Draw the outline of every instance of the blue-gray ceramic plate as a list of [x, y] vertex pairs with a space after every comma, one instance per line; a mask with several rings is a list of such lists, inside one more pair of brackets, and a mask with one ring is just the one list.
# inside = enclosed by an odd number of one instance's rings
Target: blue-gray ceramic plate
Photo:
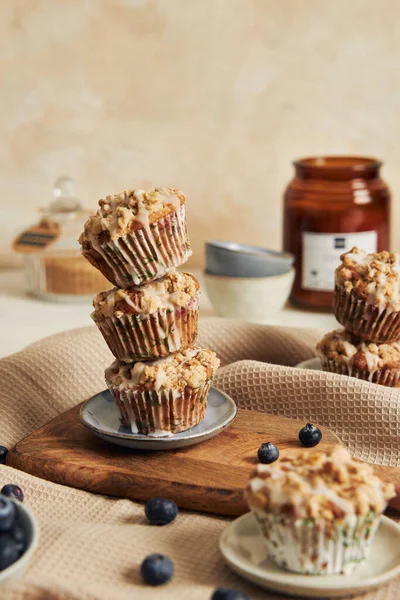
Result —
[[237, 413], [237, 408], [235, 402], [222, 392], [212, 387], [209, 392], [207, 408], [203, 422], [189, 430], [166, 437], [153, 437], [130, 432], [128, 428], [121, 425], [116, 407], [111, 394], [108, 390], [97, 394], [85, 402], [80, 411], [80, 421], [98, 437], [108, 442], [133, 449], [150, 450], [167, 450], [194, 445], [214, 437], [231, 424]]

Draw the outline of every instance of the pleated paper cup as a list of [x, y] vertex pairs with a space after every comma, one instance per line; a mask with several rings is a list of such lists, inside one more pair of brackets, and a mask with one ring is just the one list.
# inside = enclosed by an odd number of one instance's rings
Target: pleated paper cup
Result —
[[346, 365], [324, 357], [322, 357], [321, 360], [323, 372], [324, 371], [355, 377], [359, 379], [386, 386], [387, 387], [400, 387], [400, 370], [387, 368], [379, 369], [375, 371], [371, 371], [358, 369], [350, 364]]
[[198, 334], [198, 318], [199, 294], [197, 293], [186, 306], [178, 307], [173, 310], [161, 309], [151, 314], [124, 314], [120, 316], [100, 317], [95, 311], [91, 315], [114, 356], [124, 362], [153, 360], [165, 357], [174, 352], [186, 349], [194, 345]]
[[95, 266], [117, 287], [124, 288], [149, 282], [161, 277], [169, 271], [182, 265], [191, 256], [192, 252], [187, 232], [185, 217], [185, 205], [181, 205], [177, 210], [152, 223], [149, 228], [140, 228], [127, 235], [113, 239], [97, 248], [82, 251], [83, 255]]
[[329, 521], [312, 519], [298, 519], [287, 522], [280, 515], [268, 514], [258, 510], [254, 512], [262, 531], [266, 544], [269, 557], [276, 565], [289, 571], [311, 575], [321, 575], [350, 574], [359, 564], [364, 562], [368, 555], [369, 550], [379, 524], [380, 516], [372, 511], [365, 516], [348, 515], [341, 519], [337, 519], [333, 522]]
[[206, 411], [208, 395], [212, 380], [208, 380], [197, 389], [193, 389], [188, 386], [183, 390], [163, 390], [157, 391], [121, 390], [109, 384], [109, 388], [114, 398], [119, 414], [121, 423], [135, 433], [139, 433], [156, 437], [168, 436], [191, 428], [199, 424], [203, 419]]
[[336, 318], [345, 329], [365, 340], [377, 343], [389, 343], [400, 339], [400, 312], [394, 312], [387, 309], [382, 311], [361, 299], [353, 292], [347, 293], [342, 286], [335, 286], [334, 307]]

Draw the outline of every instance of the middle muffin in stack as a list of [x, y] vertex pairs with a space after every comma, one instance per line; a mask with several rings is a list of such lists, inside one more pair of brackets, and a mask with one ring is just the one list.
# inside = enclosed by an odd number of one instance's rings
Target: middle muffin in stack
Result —
[[[117, 360], [106, 371], [106, 382], [115, 400], [122, 424], [135, 433], [162, 436], [184, 431], [196, 425], [204, 418], [210, 386], [219, 361], [214, 352], [194, 347], [198, 332], [199, 284], [193, 274], [178, 272], [175, 268], [185, 263], [191, 252], [187, 232], [184, 209], [185, 197], [182, 192], [168, 188], [157, 188], [151, 192], [131, 191], [100, 200], [98, 213], [88, 220], [80, 240], [84, 256], [114, 283], [124, 282], [124, 287], [118, 287], [99, 293], [94, 299], [92, 317]], [[135, 249], [132, 240], [139, 240]]]
[[317, 352], [321, 359], [323, 370], [348, 375], [390, 387], [400, 387], [400, 254], [385, 252], [371, 254], [355, 248], [341, 257], [342, 262], [336, 270], [335, 277], [335, 316], [345, 329], [336, 330], [326, 335], [317, 346]]

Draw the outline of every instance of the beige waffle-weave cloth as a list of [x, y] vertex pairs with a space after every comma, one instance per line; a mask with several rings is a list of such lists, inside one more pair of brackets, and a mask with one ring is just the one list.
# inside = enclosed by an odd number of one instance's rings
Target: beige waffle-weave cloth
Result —
[[[6, 600], [25, 598], [41, 600], [78, 599], [121, 600], [136, 599], [207, 600], [216, 586], [235, 587], [246, 592], [251, 599], [279, 600], [281, 596], [260, 589], [235, 576], [225, 564], [219, 553], [217, 540], [229, 520], [183, 511], [175, 523], [165, 527], [150, 527], [145, 521], [142, 504], [92, 494], [45, 481], [5, 466], [0, 466], [0, 485], [12, 482], [21, 485], [25, 492], [25, 501], [38, 517], [41, 530], [40, 546], [22, 579], [0, 587], [0, 598]], [[233, 397], [239, 406], [321, 423], [334, 431], [355, 456], [373, 462], [400, 467], [400, 391], [333, 374], [293, 369], [293, 365], [314, 355], [314, 346], [322, 334], [301, 329], [286, 329], [215, 318], [200, 321], [199, 345], [212, 348], [220, 356], [222, 365], [215, 379], [215, 385]], [[9, 447], [57, 415], [105, 388], [103, 370], [112, 362], [112, 357], [96, 327], [88, 327], [55, 335], [40, 341], [20, 352], [0, 360], [0, 443]], [[168, 554], [175, 562], [175, 576], [169, 584], [158, 588], [143, 586], [139, 576], [139, 566], [144, 557], [153, 551]], [[362, 596], [363, 600], [400, 600], [400, 582], [398, 578], [386, 586]]]

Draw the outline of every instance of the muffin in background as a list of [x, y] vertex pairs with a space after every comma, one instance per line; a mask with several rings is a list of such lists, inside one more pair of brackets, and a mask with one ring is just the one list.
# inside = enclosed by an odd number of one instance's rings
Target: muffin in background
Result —
[[207, 404], [207, 398], [213, 377], [219, 365], [219, 360], [214, 352], [207, 349], [193, 348], [172, 354], [165, 358], [154, 361], [125, 363], [117, 360], [105, 371], [106, 382], [115, 400], [122, 424], [135, 433], [157, 436], [165, 436], [189, 429], [200, 423], [204, 416]]
[[183, 264], [192, 253], [187, 233], [185, 217], [185, 196], [181, 191], [169, 188], [156, 188], [151, 191], [129, 190], [119, 194], [109, 196], [99, 201], [99, 208], [96, 214], [90, 217], [85, 223], [84, 230], [79, 239], [84, 257], [104, 274], [106, 278], [118, 287], [124, 288], [142, 284], [161, 277], [170, 270]]
[[385, 252], [369, 254], [355, 247], [351, 251], [341, 256], [342, 262], [335, 272], [335, 282], [334, 305], [335, 315], [340, 324], [348, 330], [362, 338], [378, 343], [395, 341], [400, 339], [400, 254]]
[[343, 329], [337, 329], [325, 335], [317, 345], [317, 353], [321, 360], [323, 370], [340, 374], [347, 375], [389, 387], [400, 387], [400, 342], [378, 344], [362, 340], [350, 332]]
[[91, 315], [114, 356], [119, 359], [127, 361], [152, 360], [164, 357], [173, 352], [186, 349], [195, 343], [198, 330], [199, 283], [191, 273], [183, 273], [173, 270], [159, 280], [136, 287], [125, 289], [114, 288], [100, 293], [94, 298], [93, 305], [95, 310]]
[[387, 501], [395, 495], [393, 485], [384, 483], [375, 475], [370, 465], [355, 461], [345, 449], [338, 447], [327, 453], [315, 451], [304, 451], [295, 457], [284, 457], [270, 465], [258, 465], [245, 490], [245, 498], [261, 527], [270, 559], [280, 567], [295, 572], [312, 575], [348, 574], [366, 558], [378, 526], [381, 514], [387, 506]]

